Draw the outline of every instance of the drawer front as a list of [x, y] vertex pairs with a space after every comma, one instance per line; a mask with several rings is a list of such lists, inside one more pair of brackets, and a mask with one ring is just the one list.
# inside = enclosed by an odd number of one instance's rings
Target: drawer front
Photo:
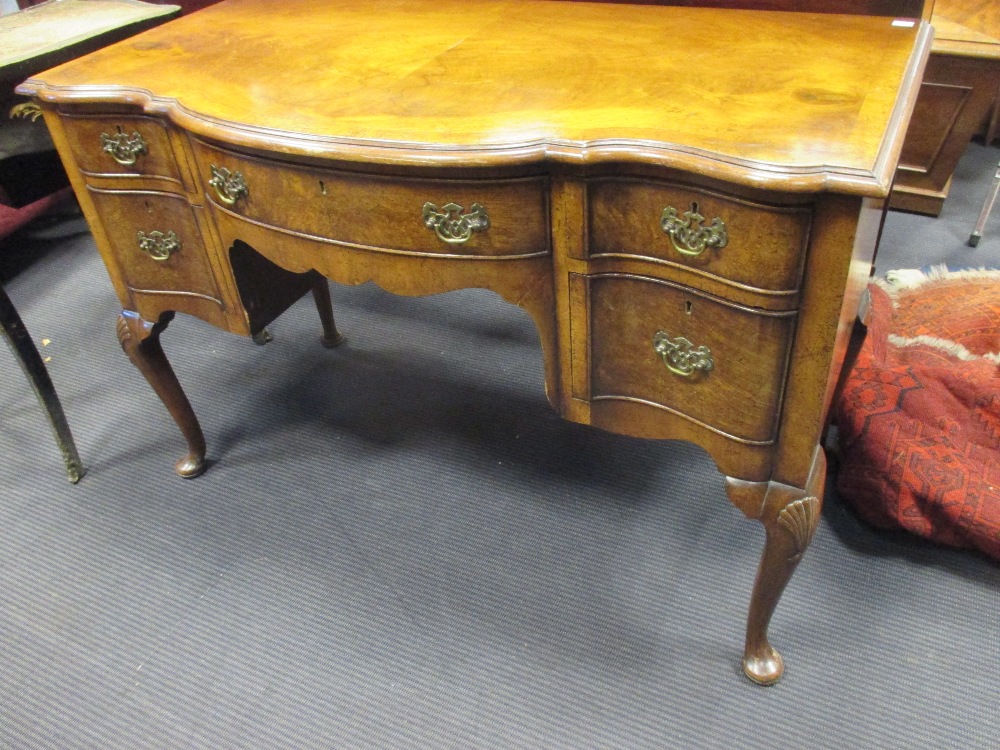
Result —
[[271, 162], [203, 146], [199, 150], [200, 175], [209, 200], [216, 206], [253, 221], [310, 237], [406, 254], [487, 257], [523, 257], [549, 253], [548, 191], [546, 178], [481, 181], [432, 180], [366, 175]]
[[83, 173], [92, 176], [155, 177], [181, 183], [181, 178], [164, 124], [156, 118], [137, 116], [87, 116], [62, 114], [61, 118], [74, 155]]
[[621, 399], [640, 402], [680, 414], [728, 436], [750, 443], [768, 443], [774, 440], [796, 313], [768, 313], [736, 306], [664, 281], [638, 276], [611, 274], [586, 277], [591, 342], [590, 399]]
[[607, 179], [588, 182], [589, 256], [624, 255], [672, 265], [756, 290], [791, 293], [799, 289], [811, 218], [811, 208], [807, 206], [785, 207], [760, 204], [695, 188], [652, 181]]
[[90, 193], [99, 213], [114, 254], [129, 286], [135, 292], [179, 292], [206, 297], [221, 304], [217, 287], [192, 208], [183, 198], [169, 193], [104, 191], [90, 188]]

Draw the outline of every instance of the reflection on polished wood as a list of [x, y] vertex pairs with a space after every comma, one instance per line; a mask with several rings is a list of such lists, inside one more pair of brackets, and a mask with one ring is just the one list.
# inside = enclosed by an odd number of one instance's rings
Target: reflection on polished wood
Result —
[[[880, 219], [929, 46], [929, 28], [918, 21], [894, 24], [892, 18], [563, 2], [404, 0], [390, 4], [229, 0], [114, 48], [37, 76], [21, 87], [39, 100], [125, 310], [118, 326], [124, 348], [166, 403], [190, 446], [178, 470], [191, 475], [205, 466], [201, 430], [158, 344], [158, 335], [175, 310], [195, 315], [225, 330], [262, 340], [266, 325], [303, 294], [313, 292], [328, 346], [339, 341], [325, 278], [344, 284], [376, 283], [395, 294], [422, 295], [470, 287], [488, 288], [530, 313], [540, 333], [548, 401], [567, 419], [638, 437], [688, 439], [706, 449], [724, 475], [730, 501], [766, 527], [767, 540], [750, 605], [744, 667], [751, 679], [768, 685], [781, 677], [782, 661], [767, 639], [768, 625], [782, 591], [812, 537], [822, 500], [825, 460], [818, 446], [870, 264]], [[101, 150], [101, 133], [139, 133], [148, 149], [125, 165]], [[158, 261], [135, 249], [136, 231], [175, 232], [179, 248]]]

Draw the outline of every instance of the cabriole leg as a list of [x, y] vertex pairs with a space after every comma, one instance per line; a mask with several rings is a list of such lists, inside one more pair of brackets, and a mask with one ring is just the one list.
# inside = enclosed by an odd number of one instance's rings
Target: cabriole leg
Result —
[[311, 289], [323, 329], [323, 334], [321, 340], [322, 345], [327, 348], [334, 348], [344, 341], [344, 337], [337, 330], [334, 319], [328, 281], [325, 277], [321, 277]]
[[180, 429], [188, 445], [188, 453], [175, 463], [175, 472], [184, 478], [193, 478], [204, 472], [207, 467], [205, 459], [206, 446], [202, 431], [193, 410], [176, 377], [161, 347], [159, 336], [173, 318], [173, 313], [165, 313], [156, 324], [143, 320], [137, 313], [125, 310], [120, 315], [117, 328], [119, 340], [125, 353], [146, 379], [160, 398]]
[[767, 508], [761, 520], [766, 530], [766, 541], [752, 595], [748, 617], [743, 669], [750, 679], [762, 685], [771, 685], [779, 680], [783, 672], [783, 661], [780, 655], [768, 642], [767, 631], [772, 616], [782, 594], [811, 540], [820, 515], [821, 501], [818, 497], [808, 496], [794, 500], [776, 509]]
[[728, 477], [726, 489], [730, 500], [750, 518], [760, 520], [766, 530], [766, 542], [758, 568], [749, 608], [743, 664], [744, 673], [757, 684], [772, 685], [781, 678], [784, 666], [781, 656], [769, 643], [767, 631], [778, 601], [812, 539], [820, 516], [826, 473], [826, 458], [822, 449], [816, 445], [809, 477], [803, 489], [778, 482], [750, 482]]

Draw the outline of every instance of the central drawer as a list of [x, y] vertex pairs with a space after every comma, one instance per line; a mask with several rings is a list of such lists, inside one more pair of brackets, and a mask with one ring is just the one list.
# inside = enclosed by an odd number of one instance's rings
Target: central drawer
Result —
[[362, 174], [273, 162], [197, 143], [196, 147], [206, 198], [217, 208], [253, 222], [309, 238], [410, 255], [492, 257], [527, 257], [549, 253], [548, 179], [544, 177], [486, 180], [438, 180]]
[[605, 274], [576, 278], [584, 282], [590, 339], [590, 400], [627, 400], [679, 415], [726, 436], [748, 443], [765, 444], [775, 439], [796, 313], [772, 312], [740, 306], [665, 281], [627, 274]]

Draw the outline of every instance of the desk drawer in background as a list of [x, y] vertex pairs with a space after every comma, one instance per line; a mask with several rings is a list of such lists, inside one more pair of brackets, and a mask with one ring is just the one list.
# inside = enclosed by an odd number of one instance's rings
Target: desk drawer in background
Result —
[[680, 414], [737, 440], [764, 443], [774, 440], [796, 314], [792, 312], [767, 312], [739, 306], [658, 279], [621, 274], [574, 277], [574, 288], [586, 298], [585, 306], [574, 305], [574, 310], [587, 310], [587, 321], [573, 321], [573, 330], [589, 330], [590, 352], [590, 400], [612, 399], [635, 401]]
[[[588, 181], [588, 201], [589, 257], [613, 256], [648, 260], [681, 268], [754, 290], [789, 293], [799, 290], [811, 219], [811, 206], [779, 206], [753, 202], [699, 188], [636, 178], [632, 179], [609, 178]], [[668, 235], [663, 226], [671, 227], [675, 236]], [[695, 213], [702, 217], [701, 221], [690, 215]]]
[[517, 257], [549, 253], [548, 180], [542, 177], [481, 181], [424, 179], [362, 174], [273, 162], [196, 144], [201, 183], [211, 204], [236, 216], [281, 230], [314, 238], [391, 252], [428, 256]]
[[177, 292], [207, 297], [218, 303], [219, 293], [192, 207], [179, 195], [149, 191], [109, 191], [89, 188], [90, 195], [98, 211], [115, 257], [128, 285], [133, 292]]
[[88, 177], [158, 178], [182, 185], [181, 176], [164, 123], [153, 117], [129, 115], [122, 116], [106, 115], [95, 116], [61, 113], [65, 134], [81, 171]]

